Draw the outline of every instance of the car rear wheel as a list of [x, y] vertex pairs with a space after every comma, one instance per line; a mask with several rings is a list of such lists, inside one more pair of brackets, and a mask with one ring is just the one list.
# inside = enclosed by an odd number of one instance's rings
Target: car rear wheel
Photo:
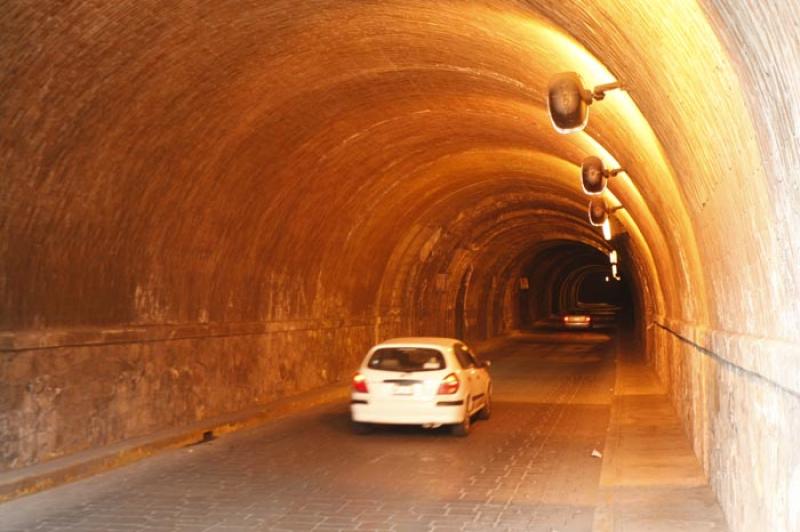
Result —
[[491, 417], [492, 402], [491, 393], [492, 391], [490, 386], [487, 391], [485, 403], [483, 407], [478, 414], [478, 418], [482, 420], [487, 420]]
[[351, 423], [351, 428], [354, 433], [361, 435], [370, 433], [373, 429], [372, 425], [368, 423], [365, 423], [353, 421]]
[[471, 427], [471, 419], [468, 406], [464, 412], [464, 417], [461, 423], [456, 424], [451, 426], [451, 431], [453, 435], [461, 437], [465, 437], [469, 434]]

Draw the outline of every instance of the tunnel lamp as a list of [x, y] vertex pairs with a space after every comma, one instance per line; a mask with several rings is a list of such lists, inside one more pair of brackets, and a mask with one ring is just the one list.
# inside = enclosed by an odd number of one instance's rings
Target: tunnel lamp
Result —
[[613, 250], [609, 252], [609, 260], [610, 264], [616, 266], [618, 263], [618, 258], [617, 251]]
[[622, 87], [619, 82], [615, 82], [597, 86], [591, 91], [584, 88], [583, 83], [579, 75], [574, 72], [559, 73], [551, 79], [548, 88], [547, 108], [551, 121], [556, 131], [563, 134], [573, 133], [584, 129], [588, 121], [588, 107], [595, 100], [603, 100], [606, 91]]
[[603, 236], [606, 241], [610, 241], [612, 238], [612, 232], [611, 227], [610, 220], [608, 217], [602, 224], [602, 230]]
[[605, 276], [605, 281], [607, 284], [610, 280], [609, 276]]
[[589, 220], [592, 226], [601, 226], [608, 221], [608, 215], [624, 208], [625, 207], [619, 206], [609, 208], [604, 199], [598, 196], [599, 197], [592, 197], [589, 204], [588, 209]]
[[597, 197], [590, 200], [588, 211], [590, 224], [594, 226], [600, 226], [608, 220], [607, 207], [603, 198]]
[[589, 195], [600, 195], [606, 188], [608, 179], [615, 176], [624, 170], [620, 168], [619, 169], [609, 170], [605, 168], [601, 160], [595, 156], [588, 156], [583, 161], [581, 167], [581, 177], [583, 192]]
[[618, 281], [622, 279], [618, 272], [618, 268], [617, 264], [612, 264], [611, 267], [612, 274], [612, 278]]

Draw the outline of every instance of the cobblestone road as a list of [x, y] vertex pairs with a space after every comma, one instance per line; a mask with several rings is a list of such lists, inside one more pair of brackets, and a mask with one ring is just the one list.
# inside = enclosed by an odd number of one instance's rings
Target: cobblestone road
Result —
[[417, 530], [454, 531], [510, 530], [574, 532], [591, 530], [594, 508], [597, 503], [601, 461], [591, 456], [593, 449], [603, 449], [614, 377], [611, 342], [600, 334], [569, 334], [554, 338], [529, 335], [515, 338], [481, 353], [491, 360], [496, 394], [492, 419], [476, 422], [468, 438], [455, 438], [444, 429], [384, 428], [363, 437], [350, 433], [347, 404], [330, 405], [258, 428], [179, 450], [167, 452], [119, 470], [0, 505], [0, 530], [158, 531], [332, 530]]

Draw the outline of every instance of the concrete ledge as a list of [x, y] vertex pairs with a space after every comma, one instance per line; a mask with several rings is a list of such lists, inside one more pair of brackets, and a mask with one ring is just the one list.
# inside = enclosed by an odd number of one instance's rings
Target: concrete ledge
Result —
[[604, 448], [600, 482], [600, 500], [594, 515], [593, 532], [610, 532], [628, 530], [644, 530], [656, 532], [695, 531], [727, 531], [725, 518], [662, 384], [649, 366], [626, 353], [618, 353], [616, 380], [607, 437]]
[[217, 337], [255, 336], [294, 331], [327, 330], [356, 327], [374, 327], [376, 322], [387, 324], [396, 322], [397, 318], [393, 316], [379, 316], [367, 318], [339, 319], [292, 320], [264, 322], [183, 323], [178, 324], [114, 327], [34, 330], [35, 331], [0, 331], [0, 353], [13, 353], [25, 351], [71, 347], [79, 347], [176, 341]]
[[311, 391], [262, 406], [233, 414], [207, 419], [188, 426], [171, 429], [143, 437], [124, 441], [113, 445], [81, 452], [28, 467], [0, 474], [0, 502], [6, 501], [78, 480], [115, 468], [129, 464], [164, 450], [181, 447], [202, 441], [209, 431], [214, 437], [258, 426], [269, 421], [319, 405], [345, 399], [349, 394], [348, 385], [335, 385]]

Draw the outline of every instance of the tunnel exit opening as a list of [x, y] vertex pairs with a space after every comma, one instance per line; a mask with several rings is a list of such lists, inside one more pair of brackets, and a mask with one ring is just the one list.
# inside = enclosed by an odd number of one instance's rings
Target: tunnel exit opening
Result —
[[619, 280], [613, 279], [607, 254], [584, 243], [572, 241], [549, 242], [535, 250], [521, 269], [522, 278], [527, 280], [527, 289], [520, 288], [517, 293], [518, 320], [520, 329], [530, 328], [571, 312], [596, 312], [602, 322], [615, 322], [618, 317], [626, 316], [626, 324], [632, 325], [633, 305], [628, 279], [624, 277]]

